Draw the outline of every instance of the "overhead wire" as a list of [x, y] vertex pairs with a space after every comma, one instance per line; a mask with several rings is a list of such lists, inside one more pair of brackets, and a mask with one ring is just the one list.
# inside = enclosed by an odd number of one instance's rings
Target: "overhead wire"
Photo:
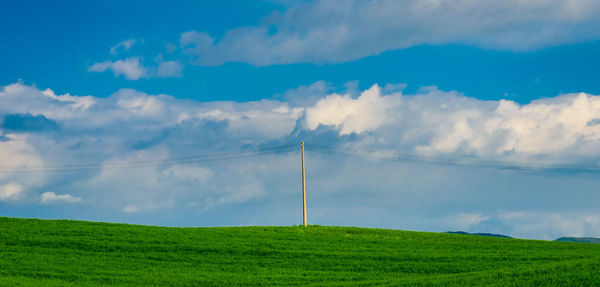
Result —
[[[525, 171], [558, 172], [583, 173], [600, 173], [600, 166], [564, 163], [552, 163], [503, 161], [462, 157], [442, 156], [426, 156], [379, 151], [370, 151], [354, 149], [350, 150], [328, 145], [305, 143], [305, 150], [318, 153], [341, 157], [392, 161], [408, 163], [444, 166], [450, 166], [499, 169]], [[209, 154], [185, 156], [186, 157], [157, 159], [79, 164], [49, 164], [42, 166], [32, 166], [19, 168], [7, 167], [0, 167], [0, 174], [21, 174], [86, 171], [99, 169], [106, 170], [111, 170], [154, 167], [161, 167], [180, 164], [211, 162], [245, 158], [278, 153], [285, 153], [299, 150], [299, 146], [295, 144], [288, 144], [279, 146], [245, 150], [213, 153]]]
[[0, 174], [23, 174], [40, 173], [63, 172], [72, 172], [101, 169], [106, 170], [124, 169], [168, 166], [178, 164], [198, 163], [219, 161], [243, 158], [252, 157], [261, 155], [291, 152], [300, 148], [296, 145], [289, 144], [275, 147], [263, 148], [252, 150], [244, 150], [232, 152], [224, 152], [175, 158], [155, 159], [130, 161], [108, 162], [80, 164], [66, 164], [62, 165], [56, 164], [18, 168], [4, 167], [0, 167]]
[[346, 150], [333, 146], [305, 143], [305, 149], [309, 151], [336, 156], [380, 160], [385, 160], [409, 163], [448, 166], [487, 168], [526, 171], [559, 172], [584, 173], [600, 173], [600, 167], [591, 165], [563, 163], [546, 163], [503, 161], [457, 157], [422, 156], [411, 154], [406, 154], [358, 150]]

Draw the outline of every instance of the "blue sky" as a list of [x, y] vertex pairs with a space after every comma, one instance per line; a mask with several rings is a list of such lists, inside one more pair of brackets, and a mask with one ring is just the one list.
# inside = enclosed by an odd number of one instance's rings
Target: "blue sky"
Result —
[[[59, 164], [102, 163], [169, 158], [255, 148], [305, 140], [347, 149], [532, 162], [599, 163], [600, 103], [597, 67], [600, 63], [600, 5], [592, 1], [444, 1], [345, 1], [56, 1], [5, 1], [0, 4], [0, 151], [5, 169], [43, 167]], [[551, 174], [424, 166], [335, 158], [314, 154], [310, 156], [311, 220], [316, 223], [440, 231], [459, 229], [478, 232], [499, 232], [521, 237], [550, 239], [560, 236], [600, 236], [600, 214], [595, 211], [597, 180], [590, 174]], [[288, 225], [297, 223], [297, 154], [285, 154], [239, 162], [202, 163], [148, 168], [117, 173], [105, 169], [50, 175], [0, 175], [0, 215], [95, 220], [168, 225]]]
[[[392, 49], [374, 56], [368, 56], [344, 63], [295, 63], [259, 67], [246, 63], [233, 63], [209, 67], [185, 65], [182, 77], [145, 79], [134, 81], [114, 77], [109, 73], [92, 75], [86, 71], [93, 63], [121, 57], [109, 54], [109, 48], [124, 40], [135, 39], [143, 43], [136, 43], [125, 56], [142, 56], [148, 63], [159, 54], [180, 61], [185, 61], [178, 48], [170, 56], [166, 51], [166, 44], [178, 45], [182, 31], [203, 31], [220, 38], [229, 30], [245, 26], [257, 25], [274, 10], [284, 11], [286, 6], [264, 1], [211, 1], [207, 2], [177, 1], [167, 4], [155, 1], [105, 1], [94, 3], [75, 1], [60, 1], [56, 4], [42, 1], [7, 1], [2, 4], [0, 32], [8, 45], [0, 46], [3, 68], [0, 72], [0, 81], [5, 85], [18, 79], [42, 87], [51, 87], [58, 92], [82, 95], [107, 96], [119, 88], [128, 87], [155, 93], [168, 93], [176, 97], [204, 100], [227, 100], [246, 101], [267, 98], [291, 88], [321, 80], [340, 86], [349, 81], [358, 81], [361, 88], [368, 88], [373, 84], [406, 83], [409, 89], [415, 90], [422, 86], [436, 85], [443, 89], [460, 91], [469, 96], [484, 99], [500, 99], [508, 97], [522, 103], [543, 97], [552, 97], [560, 93], [581, 92], [599, 93], [593, 73], [599, 63], [597, 53], [600, 43], [593, 40], [575, 44], [554, 45], [527, 52], [493, 49], [486, 49], [449, 42], [438, 46], [425, 43], [404, 49]], [[227, 84], [232, 78], [236, 80], [235, 86]]]

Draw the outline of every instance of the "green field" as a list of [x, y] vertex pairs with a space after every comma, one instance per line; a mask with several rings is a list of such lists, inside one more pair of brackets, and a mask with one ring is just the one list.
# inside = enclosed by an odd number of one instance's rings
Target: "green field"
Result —
[[358, 286], [389, 285], [545, 285], [600, 286], [600, 245], [593, 244], [539, 241], [437, 233], [342, 227], [254, 227], [174, 228], [59, 220], [20, 219], [0, 217], [0, 286], [90, 286], [99, 285], [184, 286], [279, 285], [319, 286], [328, 285]]

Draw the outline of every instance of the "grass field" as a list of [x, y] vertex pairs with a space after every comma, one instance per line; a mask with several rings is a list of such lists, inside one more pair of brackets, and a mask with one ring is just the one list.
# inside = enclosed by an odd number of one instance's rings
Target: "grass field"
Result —
[[580, 243], [551, 242], [452, 234], [341, 227], [259, 227], [173, 228], [60, 220], [21, 219], [0, 217], [0, 286], [91, 286], [98, 285], [185, 286], [278, 285], [332, 285], [355, 286], [392, 285], [547, 285], [600, 286], [600, 245]]

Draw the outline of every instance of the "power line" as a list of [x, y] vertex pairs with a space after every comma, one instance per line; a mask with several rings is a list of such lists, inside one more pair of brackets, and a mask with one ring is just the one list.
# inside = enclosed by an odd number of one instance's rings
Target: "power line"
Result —
[[[547, 163], [500, 161], [459, 157], [422, 156], [411, 154], [405, 154], [389, 152], [357, 150], [347, 150], [334, 146], [305, 143], [306, 151], [341, 157], [391, 161], [408, 163], [434, 165], [500, 169], [510, 170], [525, 171], [582, 173], [600, 173], [600, 166], [562, 163]], [[18, 168], [0, 167], [0, 174], [24, 174], [85, 171], [101, 169], [106, 170], [113, 170], [139, 168], [168, 166], [178, 164], [211, 162], [245, 158], [300, 150], [297, 144], [290, 144], [280, 146], [250, 150], [244, 150], [232, 152], [224, 152], [164, 159], [150, 160], [125, 161], [104, 163], [70, 164], [52, 164], [43, 166]]]
[[346, 150], [333, 146], [306, 143], [304, 148], [308, 151], [337, 156], [346, 157], [367, 159], [384, 160], [410, 163], [434, 165], [486, 168], [525, 171], [558, 172], [581, 173], [600, 173], [600, 167], [591, 165], [560, 163], [541, 163], [523, 162], [501, 161], [487, 160], [468, 158], [431, 156], [431, 157], [420, 156], [412, 154], [404, 154], [384, 152], [379, 152], [355, 150]]
[[56, 164], [43, 166], [18, 168], [0, 167], [0, 173], [9, 174], [23, 174], [42, 173], [65, 172], [74, 172], [100, 169], [107, 170], [125, 169], [164, 166], [179, 164], [196, 163], [220, 161], [227, 160], [244, 158], [277, 153], [284, 153], [292, 151], [299, 150], [298, 146], [289, 144], [275, 147], [241, 151], [216, 153], [176, 158], [170, 158], [154, 160], [123, 161], [119, 162], [103, 163], [74, 164], [60, 165]]

